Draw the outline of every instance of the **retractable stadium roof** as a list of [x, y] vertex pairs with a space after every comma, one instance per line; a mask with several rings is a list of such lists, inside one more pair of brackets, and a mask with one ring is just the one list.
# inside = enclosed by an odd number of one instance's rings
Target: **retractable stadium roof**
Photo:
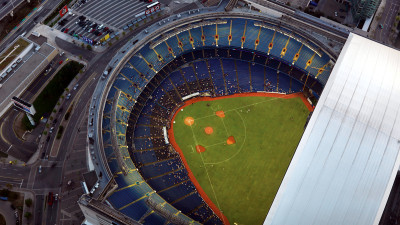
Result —
[[343, 224], [359, 225], [378, 224], [392, 187], [399, 166], [400, 126], [400, 51], [388, 47], [354, 34], [350, 34], [326, 85], [302, 138], [278, 192], [271, 207], [264, 224], [308, 224]]

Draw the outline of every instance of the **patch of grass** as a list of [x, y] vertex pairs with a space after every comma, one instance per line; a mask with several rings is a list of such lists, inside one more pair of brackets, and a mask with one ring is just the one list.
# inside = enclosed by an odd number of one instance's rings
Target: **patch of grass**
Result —
[[[29, 44], [30, 43], [21, 38], [20, 38], [11, 46], [10, 46], [0, 55], [0, 59], [2, 60], [9, 54], [10, 54], [0, 65], [0, 70], [2, 70], [16, 58]], [[20, 46], [19, 47], [14, 50], [14, 46], [15, 48], [16, 46]], [[11, 55], [10, 52], [13, 51], [13, 52]]]
[[64, 127], [60, 125], [58, 129], [57, 135], [56, 138], [59, 139], [61, 138], [64, 128]]
[[[177, 114], [173, 128], [176, 142], [180, 147], [191, 170], [202, 188], [217, 207], [221, 210], [231, 223], [244, 224], [262, 224], [278, 190], [303, 132], [304, 125], [309, 112], [300, 98], [286, 99], [263, 97], [238, 97], [209, 101], [197, 102], [185, 108]], [[191, 127], [184, 124], [184, 119], [189, 116], [193, 117], [195, 122]], [[195, 145], [203, 145], [207, 150], [200, 154], [195, 151]], [[210, 125], [215, 132], [210, 135], [205, 134], [203, 129]], [[227, 145], [226, 141], [229, 136], [234, 136], [236, 143], [232, 145]], [[215, 112], [221, 110], [225, 112], [225, 118], [216, 117]]]
[[[64, 90], [74, 78], [77, 73], [83, 68], [83, 65], [75, 61], [69, 61], [66, 65], [62, 67], [59, 71], [43, 90], [38, 96], [33, 103], [37, 113], [33, 117], [37, 125], [42, 116], [45, 114], [51, 114], [51, 112], [57, 103]], [[26, 114], [23, 120], [23, 123], [28, 130], [33, 128], [29, 122], [28, 117], [27, 119]]]

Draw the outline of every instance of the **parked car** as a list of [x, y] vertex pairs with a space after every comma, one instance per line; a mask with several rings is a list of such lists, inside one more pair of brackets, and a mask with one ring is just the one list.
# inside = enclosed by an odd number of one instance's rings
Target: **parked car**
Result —
[[42, 172], [42, 168], [41, 164], [38, 168], [38, 172], [41, 173]]
[[73, 89], [73, 90], [77, 90], [77, 89], [79, 86], [79, 84], [76, 84]]
[[102, 34], [102, 32], [100, 32], [96, 35], [99, 36], [103, 35]]
[[66, 28], [62, 28], [61, 31], [62, 32], [64, 32]]
[[71, 95], [71, 93], [69, 93], [66, 97], [67, 100], [70, 99]]
[[70, 28], [66, 28], [64, 32], [64, 33], [68, 33], [69, 29]]
[[104, 27], [103, 31], [108, 31], [110, 29], [108, 27]]

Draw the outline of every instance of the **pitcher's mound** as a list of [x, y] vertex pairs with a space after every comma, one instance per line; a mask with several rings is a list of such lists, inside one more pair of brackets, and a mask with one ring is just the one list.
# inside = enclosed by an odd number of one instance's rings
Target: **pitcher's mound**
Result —
[[194, 118], [192, 117], [187, 117], [184, 119], [184, 123], [188, 126], [192, 126], [194, 123]]
[[213, 132], [213, 128], [211, 127], [206, 127], [204, 130], [206, 134], [211, 135]]
[[231, 137], [228, 137], [227, 142], [228, 145], [231, 145], [236, 143], [236, 141], [234, 137], [233, 136], [229, 136]]
[[205, 147], [201, 146], [202, 145], [197, 145], [196, 147], [196, 151], [199, 153], [201, 153], [205, 151], [206, 150]]
[[224, 118], [225, 116], [224, 111], [217, 111], [215, 114], [219, 117]]

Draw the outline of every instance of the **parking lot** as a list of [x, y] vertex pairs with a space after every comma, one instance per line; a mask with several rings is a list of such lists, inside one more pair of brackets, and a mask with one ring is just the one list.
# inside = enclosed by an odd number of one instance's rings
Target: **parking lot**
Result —
[[80, 13], [92, 19], [103, 22], [103, 23], [113, 27], [121, 29], [135, 19], [135, 16], [145, 11], [147, 5], [152, 4], [143, 2], [145, 1], [133, 0], [120, 0], [116, 2], [111, 0], [104, 0], [96, 1], [92, 0], [77, 8], [76, 10]]
[[111, 38], [112, 37], [121, 33], [123, 29], [127, 29], [127, 25], [132, 26], [134, 22], [136, 22], [137, 15], [142, 15], [143, 17], [147, 5], [152, 4], [143, 1], [145, 0], [121, 0], [117, 2], [110, 0], [102, 0], [98, 1], [90, 0], [81, 0], [71, 7], [70, 11], [63, 19], [59, 21], [55, 28], [60, 30], [68, 35], [78, 38], [88, 39], [90, 40], [85, 42], [92, 42], [95, 44], [106, 35], [109, 33]]

